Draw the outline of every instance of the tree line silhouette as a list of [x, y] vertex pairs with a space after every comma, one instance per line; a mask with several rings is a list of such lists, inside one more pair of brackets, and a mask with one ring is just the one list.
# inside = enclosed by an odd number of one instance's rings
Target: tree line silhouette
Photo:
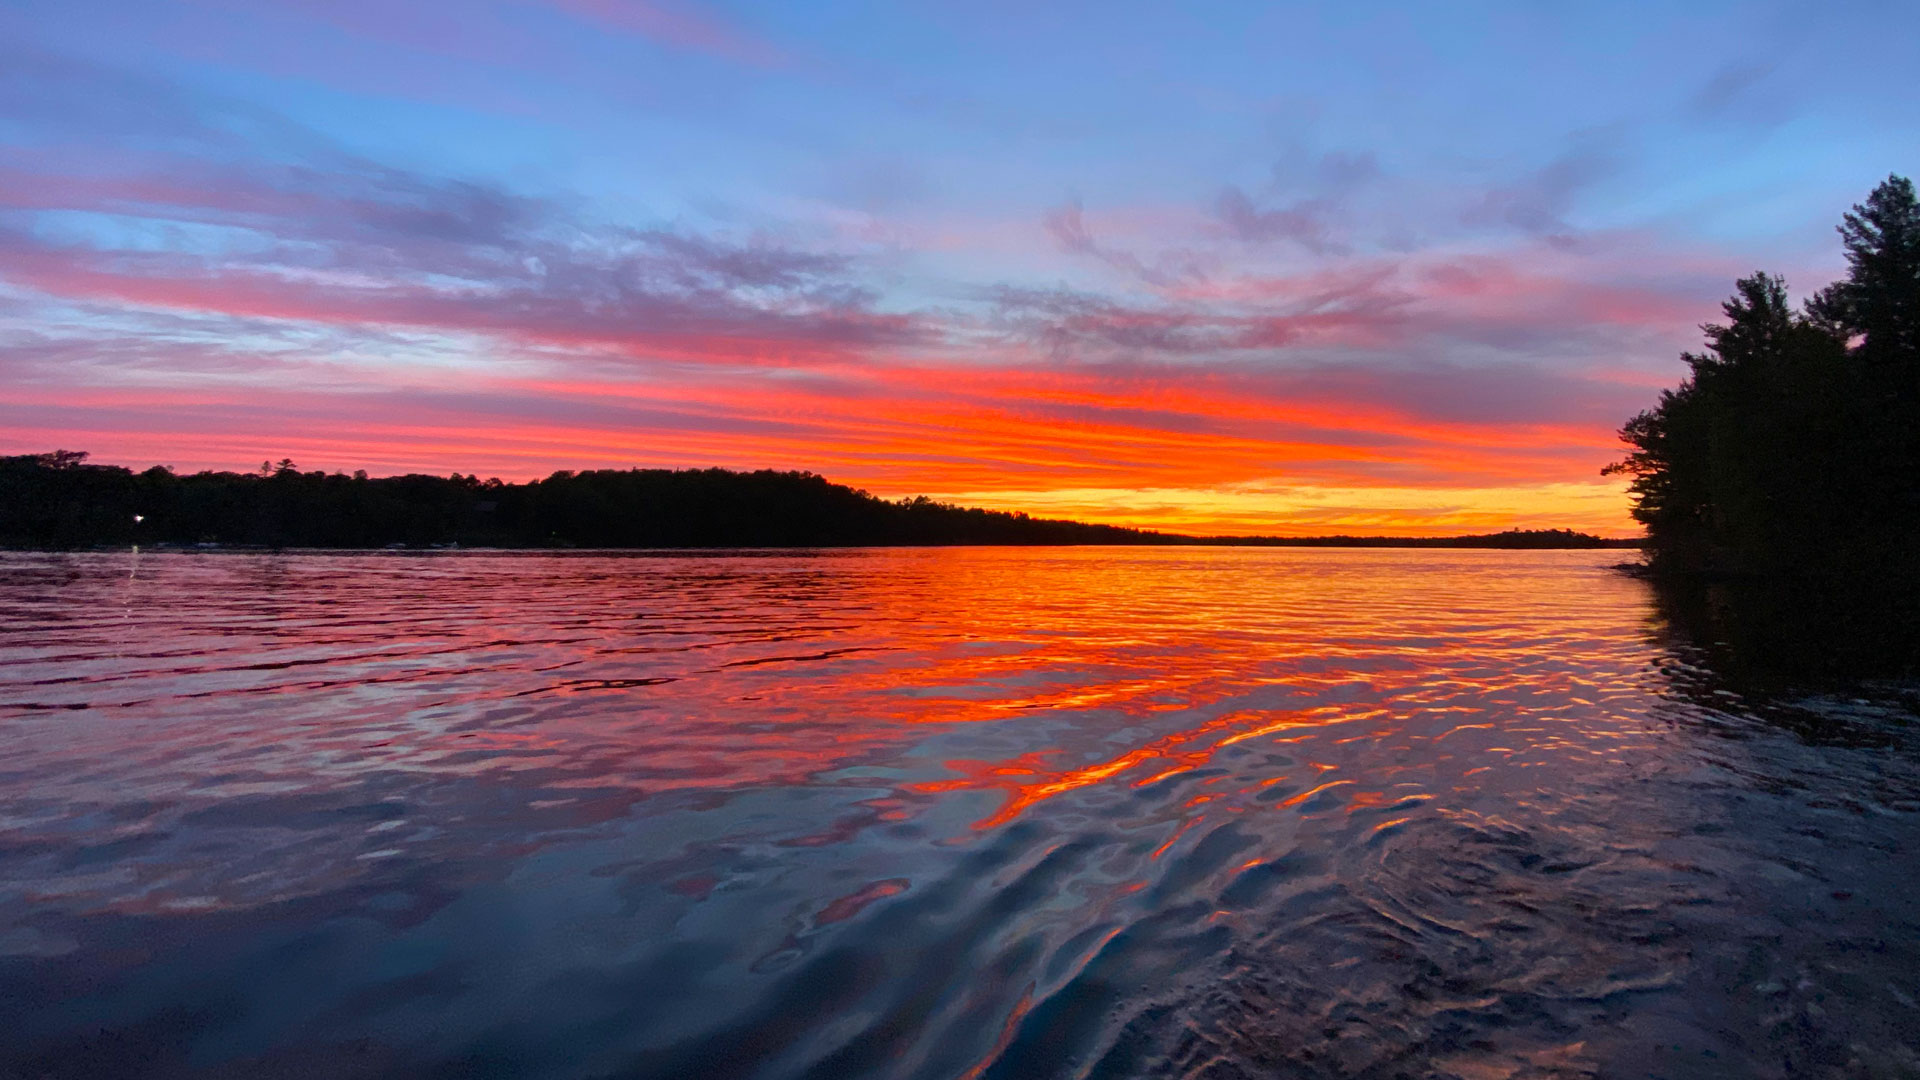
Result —
[[0, 458], [0, 546], [70, 548], [125, 544], [376, 549], [391, 546], [654, 548], [932, 545], [1187, 544], [1555, 548], [1623, 545], [1567, 530], [1516, 530], [1492, 535], [1406, 539], [1381, 537], [1197, 537], [963, 507], [921, 497], [889, 501], [808, 472], [644, 469], [562, 472], [523, 484], [456, 474], [385, 477], [301, 470], [286, 458], [248, 473], [206, 471], [183, 476], [160, 466], [136, 473], [124, 467], [89, 464], [85, 452], [59, 451]]
[[502, 547], [758, 547], [890, 544], [1153, 543], [1153, 535], [1136, 530], [959, 507], [924, 498], [888, 501], [805, 472], [653, 469], [566, 471], [523, 484], [465, 476], [402, 475], [384, 478], [300, 470], [288, 459], [251, 473], [209, 472], [180, 475], [158, 466], [142, 472], [85, 463], [85, 454], [60, 451], [0, 459], [0, 543], [55, 548], [134, 543], [331, 548], [452, 545]]
[[1620, 430], [1631, 452], [1603, 472], [1629, 476], [1634, 517], [1646, 526], [1651, 574], [1696, 594], [1679, 607], [1693, 611], [1763, 664], [1840, 670], [1913, 670], [1920, 659], [1920, 319], [1920, 209], [1911, 180], [1892, 175], [1846, 215], [1839, 227], [1849, 273], [1794, 307], [1782, 278], [1761, 272], [1739, 280], [1723, 308], [1726, 322], [1704, 325], [1705, 350], [1682, 354], [1691, 374]]

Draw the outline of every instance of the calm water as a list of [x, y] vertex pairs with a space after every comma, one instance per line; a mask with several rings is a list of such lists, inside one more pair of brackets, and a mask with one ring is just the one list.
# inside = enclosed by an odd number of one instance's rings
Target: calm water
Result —
[[1603, 570], [1619, 553], [1060, 549], [972, 549], [717, 555], [0, 555], [0, 1076], [1226, 1077], [1920, 1076], [1920, 769], [1899, 690], [1758, 700], [1724, 684], [1665, 628], [1644, 585]]

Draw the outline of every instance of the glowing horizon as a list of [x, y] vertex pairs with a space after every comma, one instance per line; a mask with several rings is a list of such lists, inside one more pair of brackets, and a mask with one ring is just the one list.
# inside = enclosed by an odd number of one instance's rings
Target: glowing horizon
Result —
[[1597, 474], [1621, 453], [1613, 431], [1682, 373], [1679, 357], [1737, 276], [1763, 266], [1804, 292], [1839, 273], [1832, 221], [1901, 159], [1912, 91], [1845, 65], [1846, 9], [1814, 22], [1733, 4], [1676, 15], [1659, 6], [1556, 15], [1498, 5], [1470, 28], [1444, 12], [1057, 10], [983, 7], [973, 17], [881, 7], [528, 0], [386, 8], [354, 2], [29, 3], [0, 12], [0, 368], [0, 454], [83, 449], [103, 463], [233, 469], [290, 456], [305, 469], [479, 473], [520, 481], [568, 468], [801, 468], [868, 491], [1186, 533], [1427, 535], [1554, 527], [1632, 536], [1623, 486]]

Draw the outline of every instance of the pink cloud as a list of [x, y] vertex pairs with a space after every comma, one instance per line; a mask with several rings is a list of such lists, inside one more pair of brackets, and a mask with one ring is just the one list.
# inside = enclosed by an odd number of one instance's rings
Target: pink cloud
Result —
[[794, 58], [771, 42], [737, 26], [679, 5], [651, 0], [546, 0], [551, 6], [577, 18], [622, 31], [635, 33], [664, 45], [713, 56], [751, 66], [770, 69], [791, 67]]

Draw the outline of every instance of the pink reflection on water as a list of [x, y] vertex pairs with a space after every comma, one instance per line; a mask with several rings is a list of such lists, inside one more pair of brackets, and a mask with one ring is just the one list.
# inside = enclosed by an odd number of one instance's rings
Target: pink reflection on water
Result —
[[[614, 822], [642, 802], [703, 794], [723, 801], [754, 790], [846, 790], [827, 818], [791, 821], [775, 843], [792, 848], [838, 845], [959, 796], [984, 796], [973, 829], [988, 832], [1060, 797], [1111, 785], [1148, 790], [1209, 769], [1226, 752], [1276, 746], [1311, 733], [1316, 755], [1360, 764], [1341, 747], [1369, 749], [1363, 779], [1298, 784], [1296, 774], [1337, 767], [1313, 760], [1252, 774], [1239, 767], [1233, 798], [1208, 788], [1180, 800], [1184, 821], [1242, 811], [1254, 792], [1284, 788], [1281, 809], [1340, 795], [1350, 814], [1405, 776], [1428, 786], [1453, 758], [1452, 746], [1490, 724], [1432, 724], [1491, 704], [1549, 721], [1576, 712], [1590, 728], [1611, 695], [1641, 691], [1562, 662], [1562, 646], [1576, 633], [1587, 656], [1641, 648], [1639, 617], [1618, 598], [1635, 586], [1588, 570], [1605, 555], [1205, 550], [979, 550], [649, 557], [461, 554], [459, 557], [112, 555], [6, 557], [0, 710], [33, 728], [15, 775], [31, 775], [44, 811], [16, 826], [37, 834], [97, 810], [144, 798], [153, 807], [101, 836], [143, 835], [253, 799], [260, 815], [289, 814], [296, 832], [248, 841], [254, 874], [222, 873], [220, 847], [123, 868], [127, 881], [66, 875], [47, 897], [112, 905], [214, 897], [218, 903], [255, 903], [368, 872], [358, 837], [297, 808], [404, 777], [405, 818], [459, 812], [427, 829], [405, 824], [376, 835], [380, 851], [428, 858], [450, 846], [524, 850], [534, 838]], [[1523, 751], [1514, 745], [1460, 746], [1475, 766]], [[1415, 762], [1378, 752], [1395, 741], [1434, 747]], [[511, 814], [520, 824], [505, 832], [476, 826]]]
[[1458, 1075], [1629, 1072], [1650, 1032], [1768, 1076], [1766, 1009], [1739, 988], [1805, 979], [1857, 1007], [1828, 1014], [1824, 1049], [1899, 1045], [1898, 1013], [1856, 988], [1912, 984], [1913, 943], [1884, 929], [1920, 919], [1892, 852], [1913, 847], [1913, 774], [1877, 750], [1846, 757], [1763, 736], [1747, 705], [1663, 643], [1642, 585], [1605, 571], [1609, 553], [976, 549], [664, 555], [0, 555], [0, 954], [0, 1024], [43, 1033], [23, 1068], [0, 1040], [0, 1072], [74, 1060], [159, 1021], [200, 1026], [152, 1052], [188, 1071], [250, 1047], [232, 1075], [290, 1075], [318, 1060], [407, 1075], [503, 1047], [569, 1075], [1042, 1075], [1217, 1062], [1262, 1076], [1311, 1060], [1329, 1075], [1391, 1075], [1440, 1052]]

